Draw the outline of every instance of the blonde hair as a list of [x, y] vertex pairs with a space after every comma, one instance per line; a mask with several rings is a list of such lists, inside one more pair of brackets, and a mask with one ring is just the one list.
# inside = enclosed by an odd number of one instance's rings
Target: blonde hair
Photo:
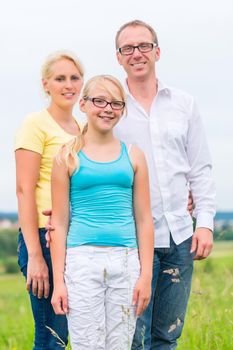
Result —
[[80, 61], [73, 52], [66, 50], [59, 50], [61, 51], [56, 51], [50, 54], [47, 58], [42, 66], [41, 72], [42, 78], [43, 79], [48, 79], [51, 77], [52, 73], [52, 65], [57, 62], [63, 59], [66, 59], [74, 63], [74, 64], [78, 70], [82, 78], [83, 78], [84, 74], [84, 69], [81, 62]]
[[118, 50], [118, 40], [121, 33], [125, 28], [130, 27], [135, 27], [139, 26], [147, 28], [151, 33], [152, 34], [152, 38], [153, 42], [159, 45], [158, 40], [157, 34], [156, 33], [152, 26], [143, 21], [139, 20], [135, 20], [128, 22], [122, 25], [117, 32], [115, 39], [116, 50], [117, 48]]
[[84, 136], [87, 131], [87, 126], [88, 128], [87, 122], [82, 129], [82, 130], [79, 135], [76, 136], [60, 148], [56, 156], [56, 160], [58, 164], [66, 163], [65, 164], [69, 172], [71, 175], [75, 170], [79, 171], [79, 159], [77, 155], [78, 152], [83, 148], [84, 144]]
[[[86, 123], [79, 135], [75, 137], [70, 141], [64, 145], [60, 149], [56, 158], [58, 163], [62, 163], [63, 160], [67, 168], [71, 170], [69, 173], [72, 173], [79, 170], [79, 159], [76, 154], [82, 149], [85, 143], [84, 140], [84, 136], [86, 133], [88, 128], [88, 124]], [[121, 97], [122, 101], [126, 103], [126, 98], [127, 98], [122, 85], [118, 79], [110, 75], [99, 75], [93, 77], [87, 81], [83, 89], [82, 98], [85, 99], [88, 95], [91, 89], [97, 86], [101, 87], [107, 91], [113, 98], [120, 98], [115, 94], [115, 90], [110, 87], [105, 82], [109, 82], [113, 84], [119, 90]], [[123, 113], [126, 108], [124, 106]]]
[[[88, 95], [91, 89], [96, 87], [97, 86], [98, 86], [106, 90], [113, 98], [117, 99], [119, 98], [115, 93], [114, 89], [112, 89], [105, 82], [109, 82], [117, 88], [120, 93], [120, 94], [122, 101], [126, 103], [126, 99], [127, 99], [125, 92], [122, 85], [118, 79], [110, 75], [99, 75], [93, 77], [87, 81], [82, 91], [82, 98], [84, 99], [89, 96]], [[125, 109], [124, 107], [123, 112]]]

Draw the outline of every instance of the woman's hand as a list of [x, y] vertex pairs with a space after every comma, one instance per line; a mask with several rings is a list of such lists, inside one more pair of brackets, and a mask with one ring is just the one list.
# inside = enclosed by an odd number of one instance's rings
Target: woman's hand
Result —
[[26, 288], [29, 292], [31, 287], [33, 295], [39, 297], [37, 298], [42, 298], [43, 296], [48, 299], [49, 293], [49, 274], [47, 265], [42, 255], [38, 254], [39, 255], [29, 255], [28, 260], [27, 275]]
[[151, 293], [151, 278], [149, 277], [145, 277], [141, 275], [137, 281], [134, 289], [133, 298], [133, 305], [137, 305], [136, 312], [136, 316], [140, 316], [144, 311], [147, 307], [150, 301]]
[[191, 191], [189, 191], [188, 202], [187, 209], [190, 215], [192, 216], [194, 208], [193, 198], [192, 195]]
[[62, 315], [67, 314], [68, 310], [68, 303], [67, 290], [64, 282], [62, 282], [56, 285], [57, 284], [55, 284], [51, 301], [55, 314]]

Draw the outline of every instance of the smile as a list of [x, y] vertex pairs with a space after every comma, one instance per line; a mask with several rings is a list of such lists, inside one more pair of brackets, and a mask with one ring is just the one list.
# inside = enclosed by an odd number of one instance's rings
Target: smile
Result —
[[116, 117], [104, 116], [97, 116], [100, 118], [106, 121], [109, 121], [114, 119]]
[[75, 95], [75, 93], [69, 92], [65, 93], [62, 93], [62, 95], [67, 97], [71, 97]]
[[138, 63], [131, 63], [130, 65], [134, 67], [139, 67], [139, 68], [144, 66], [146, 63], [144, 62], [140, 62]]

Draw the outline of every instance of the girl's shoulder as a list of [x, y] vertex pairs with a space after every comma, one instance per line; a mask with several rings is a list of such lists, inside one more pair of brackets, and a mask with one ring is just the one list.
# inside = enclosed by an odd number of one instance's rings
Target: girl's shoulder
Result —
[[128, 155], [132, 155], [137, 157], [137, 156], [141, 157], [144, 156], [144, 152], [135, 144], [131, 143], [129, 144], [125, 144], [126, 149], [128, 153]]
[[144, 153], [137, 145], [133, 144], [125, 144], [126, 149], [131, 163], [134, 170], [135, 171], [137, 170], [138, 166], [139, 166], [145, 162], [145, 158]]

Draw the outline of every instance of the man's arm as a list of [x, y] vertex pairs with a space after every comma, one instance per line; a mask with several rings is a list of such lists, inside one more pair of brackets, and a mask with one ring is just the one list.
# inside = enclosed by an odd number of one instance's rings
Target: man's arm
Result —
[[190, 114], [187, 147], [187, 154], [190, 166], [190, 170], [187, 177], [195, 206], [193, 213], [193, 215], [196, 219], [196, 228], [193, 237], [191, 252], [196, 252], [195, 259], [204, 259], [210, 254], [213, 243], [213, 219], [216, 211], [215, 196], [215, 188], [211, 172], [212, 168], [211, 160], [203, 125], [197, 107], [193, 100], [190, 107]]

